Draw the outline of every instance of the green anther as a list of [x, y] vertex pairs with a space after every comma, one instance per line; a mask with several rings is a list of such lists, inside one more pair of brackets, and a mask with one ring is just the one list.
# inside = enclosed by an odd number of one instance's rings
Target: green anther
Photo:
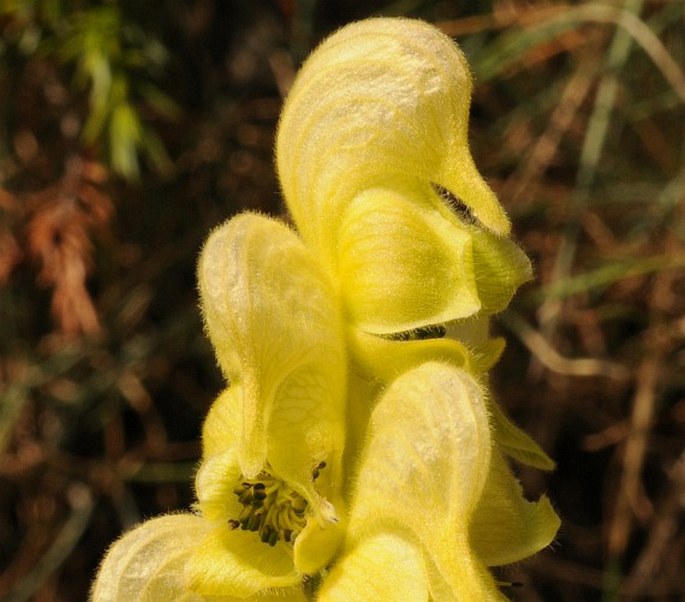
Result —
[[261, 521], [261, 514], [254, 514], [249, 517], [248, 522], [248, 531], [256, 531], [259, 529]]
[[320, 470], [321, 470], [326, 467], [326, 462], [322, 460], [314, 469], [312, 475], [312, 479], [313, 481], [317, 480], [320, 475]]
[[264, 543], [269, 543], [271, 538], [272, 534], [276, 534], [277, 537], [277, 532], [273, 530], [269, 527], [267, 525], [260, 533], [260, 540]]

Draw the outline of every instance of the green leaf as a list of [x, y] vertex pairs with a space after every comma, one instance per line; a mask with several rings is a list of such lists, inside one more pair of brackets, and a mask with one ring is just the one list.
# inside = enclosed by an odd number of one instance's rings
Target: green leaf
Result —
[[142, 124], [135, 108], [127, 102], [123, 102], [113, 108], [108, 127], [109, 131], [110, 155], [113, 169], [128, 179], [136, 179], [139, 175], [139, 169], [137, 153], [137, 148], [141, 140], [142, 130]]

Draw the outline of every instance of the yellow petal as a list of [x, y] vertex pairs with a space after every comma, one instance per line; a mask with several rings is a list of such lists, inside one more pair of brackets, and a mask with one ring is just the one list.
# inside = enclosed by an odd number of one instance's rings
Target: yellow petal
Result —
[[495, 437], [500, 448], [503, 452], [518, 462], [544, 470], [553, 470], [556, 464], [530, 436], [513, 423], [495, 399], [488, 406], [491, 413]]
[[478, 384], [463, 370], [442, 363], [427, 363], [401, 376], [387, 389], [372, 413], [359, 471], [358, 483], [351, 510], [349, 528], [352, 541], [363, 541], [365, 533], [390, 525], [408, 530], [421, 543], [434, 599], [447, 600], [501, 600], [493, 579], [470, 547], [468, 528], [489, 472], [491, 443], [486, 407]]
[[490, 339], [490, 321], [488, 317], [476, 317], [452, 322], [446, 324], [446, 336], [454, 339], [462, 343], [470, 348], [478, 347], [486, 342]]
[[476, 170], [468, 148], [467, 136], [468, 116], [472, 83], [466, 60], [454, 41], [426, 22], [406, 19], [370, 19], [343, 27], [317, 48], [300, 71], [286, 101], [278, 132], [276, 154], [279, 174], [288, 206], [305, 240], [330, 258], [346, 205], [361, 191], [375, 186], [380, 178], [407, 176], [441, 185], [463, 201], [486, 227], [499, 234], [509, 233], [509, 222], [495, 196]]
[[226, 388], [213, 403], [210, 408], [204, 422], [202, 432], [202, 442], [203, 458], [207, 458], [223, 452], [230, 448], [236, 448], [241, 436], [242, 428], [240, 422], [240, 413], [242, 397], [242, 388], [238, 385]]
[[493, 452], [490, 472], [482, 496], [470, 525], [472, 546], [483, 562], [490, 566], [502, 565], [517, 562], [534, 554], [549, 545], [553, 540], [560, 525], [560, 520], [554, 511], [548, 499], [544, 495], [538, 502], [530, 502], [525, 499], [520, 485], [511, 472], [500, 452]]
[[243, 214], [234, 218], [213, 232], [203, 250], [198, 271], [202, 306], [207, 329], [221, 367], [232, 384], [242, 387], [239, 461], [244, 476], [256, 476], [270, 462], [272, 471], [293, 485], [309, 489], [307, 495], [312, 498], [311, 473], [317, 462], [341, 454], [344, 434], [345, 357], [340, 313], [332, 289], [301, 240], [285, 224], [254, 214]]
[[471, 227], [473, 260], [477, 277], [477, 293], [485, 313], [492, 314], [500, 312], [508, 305], [519, 286], [532, 278], [532, 269], [530, 261], [523, 251], [511, 240], [496, 236], [487, 231], [481, 230], [476, 227]]
[[[318, 366], [311, 363], [289, 376], [279, 389], [270, 418], [267, 453], [272, 472], [301, 493], [310, 503], [321, 520], [327, 516], [333, 521], [337, 520], [336, 511], [324, 500], [319, 498], [319, 494], [329, 499], [336, 496], [342, 483], [342, 459], [345, 433], [344, 400], [339, 397], [345, 393], [345, 382], [338, 382], [337, 375], [346, 372], [346, 363], [327, 366]], [[313, 470], [322, 459], [327, 463], [321, 475], [314, 484], [312, 477]], [[325, 361], [325, 350], [321, 349], [322, 357], [317, 359]], [[319, 348], [315, 347], [309, 351], [315, 353]]]
[[170, 602], [174, 601], [197, 602], [205, 599], [190, 590], [185, 573], [185, 566], [194, 553], [195, 548], [208, 533], [210, 525], [200, 517], [189, 514], [179, 514], [159, 517], [143, 523], [127, 533], [110, 548], [100, 568], [91, 593], [91, 602]]
[[235, 487], [243, 480], [237, 457], [237, 449], [234, 447], [204, 458], [196, 475], [195, 483], [198, 500], [198, 506], [204, 517], [211, 521], [222, 521], [227, 525], [229, 519], [237, 519], [243, 507], [234, 493]]
[[212, 523], [216, 526], [200, 543], [189, 560], [186, 569], [191, 589], [205, 596], [230, 595], [243, 598], [278, 588], [293, 588], [301, 582], [301, 576], [294, 571], [291, 545], [280, 541], [272, 547], [261, 542], [251, 531], [233, 530], [224, 524]]
[[533, 276], [530, 261], [515, 243], [476, 226], [462, 223], [432, 205], [437, 196], [432, 187], [396, 178], [391, 187], [368, 189], [358, 195], [349, 203], [340, 225], [336, 250], [338, 278], [350, 319], [362, 330], [378, 334], [396, 332], [433, 324], [450, 322], [499, 312], [506, 307], [518, 287]]
[[[446, 336], [439, 338], [424, 338], [401, 340], [369, 334], [353, 327], [348, 329], [348, 342], [355, 373], [365, 379], [372, 379], [384, 384], [388, 384], [404, 372], [425, 362], [434, 361], [446, 362], [462, 368], [467, 372], [474, 375], [483, 374], [497, 362], [506, 344], [502, 338], [489, 338], [472, 335], [463, 336], [465, 331], [456, 323], [447, 324]], [[510, 428], [519, 430], [513, 424], [509, 423]], [[486, 322], [482, 318], [476, 322]]]
[[357, 196], [347, 209], [340, 227], [338, 249], [339, 277], [349, 317], [360, 329], [376, 334], [386, 334], [449, 321], [474, 315], [482, 308], [477, 292], [476, 273], [473, 259], [471, 237], [465, 230], [456, 227], [431, 208], [425, 197], [435, 196], [430, 187], [406, 186], [399, 191], [379, 188], [370, 189]]
[[364, 378], [377, 380], [386, 385], [408, 370], [431, 360], [449, 362], [470, 372], [475, 369], [468, 349], [456, 340], [449, 338], [437, 338], [418, 340], [393, 340], [370, 334], [355, 328], [350, 328], [348, 335], [350, 354], [354, 360], [354, 371]]
[[[336, 514], [336, 521], [321, 519], [315, 516], [310, 516], [304, 529], [297, 537], [293, 546], [294, 560], [294, 566], [299, 573], [313, 575], [325, 568], [338, 553], [344, 538], [346, 517]], [[334, 507], [338, 509], [343, 508], [344, 504], [342, 500], [336, 499]]]
[[389, 531], [376, 533], [361, 540], [358, 544], [347, 551], [326, 577], [317, 598], [318, 602], [428, 602], [428, 585], [427, 576], [419, 545], [409, 539], [399, 531]]
[[454, 339], [469, 350], [472, 361], [472, 366], [464, 368], [471, 374], [482, 374], [490, 370], [499, 359], [505, 347], [505, 341], [500, 337], [490, 338], [489, 333], [490, 319], [486, 316], [451, 322], [446, 325], [446, 339]]
[[[91, 592], [91, 602], [271, 602], [306, 602], [307, 598], [298, 586], [247, 597], [227, 595], [227, 591], [235, 588], [230, 587], [216, 595], [203, 595], [190, 589], [189, 565], [196, 552], [213, 528], [209, 522], [198, 516], [189, 514], [178, 514], [159, 517], [145, 522], [126, 534], [110, 548], [100, 568]], [[236, 569], [227, 568], [230, 573]]]

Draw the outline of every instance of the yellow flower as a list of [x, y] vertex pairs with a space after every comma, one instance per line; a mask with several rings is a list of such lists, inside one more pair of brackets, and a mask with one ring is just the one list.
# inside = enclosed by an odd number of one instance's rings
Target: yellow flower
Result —
[[221, 367], [231, 385], [213, 404], [203, 429], [203, 458], [196, 480], [198, 499], [197, 515], [178, 514], [146, 522], [117, 542], [107, 555], [94, 587], [93, 598], [97, 602], [109, 600], [243, 599], [279, 588], [293, 600], [306, 599], [299, 587], [304, 574], [314, 574], [329, 564], [341, 544], [346, 510], [341, 500], [343, 454], [345, 437], [346, 360], [339, 312], [325, 278], [297, 235], [282, 223], [254, 214], [242, 214], [215, 231], [205, 245], [198, 270], [205, 321]]
[[[404, 374], [387, 389], [372, 412], [366, 442], [360, 455], [345, 546], [321, 581], [316, 599], [323, 602], [503, 600], [487, 567], [519, 561], [550, 543], [560, 523], [545, 497], [536, 503], [527, 503], [492, 439], [485, 401], [476, 380], [452, 365], [430, 362]], [[117, 543], [105, 561], [95, 592], [94, 600], [308, 600], [307, 591], [320, 583], [316, 575], [309, 581], [292, 569], [303, 546], [309, 546], [312, 557], [328, 555], [325, 531], [320, 524], [307, 522], [292, 545], [282, 539], [272, 546], [260, 541], [257, 533], [230, 525], [245, 509], [239, 499], [249, 488], [243, 488], [237, 496], [233, 489], [241, 486], [232, 442], [240, 428], [239, 391], [231, 387], [217, 400], [207, 418], [203, 432], [204, 458], [197, 482], [202, 516], [175, 515], [158, 518], [143, 524]], [[280, 512], [293, 513], [301, 500], [293, 491], [279, 491], [277, 486], [271, 503], [286, 502]], [[282, 521], [296, 524], [299, 518], [284, 516]], [[267, 479], [257, 479], [269, 488], [275, 485]], [[323, 467], [316, 482], [326, 473]]]
[[311, 480], [312, 469], [321, 461], [329, 462], [329, 472], [338, 472], [345, 434], [347, 359], [344, 345], [342, 320], [334, 292], [317, 263], [297, 235], [285, 225], [273, 219], [247, 213], [234, 218], [212, 233], [201, 255], [198, 272], [201, 301], [206, 327], [220, 366], [232, 386], [240, 386], [242, 393], [238, 401], [242, 412], [242, 425], [238, 437], [238, 462], [246, 477], [255, 477], [267, 463], [313, 504], [316, 497]]
[[[469, 152], [467, 130], [472, 83], [466, 59], [451, 39], [429, 24], [412, 19], [380, 18], [349, 24], [324, 41], [304, 64], [286, 100], [277, 135], [276, 160], [284, 195], [297, 229], [338, 293], [345, 318], [345, 336], [354, 374], [385, 385], [420, 362], [448, 359], [473, 374], [483, 374], [496, 362], [505, 344], [488, 336], [488, 317], [506, 307], [517, 288], [533, 276], [529, 260], [509, 237], [510, 223], [497, 198], [479, 174]], [[544, 470], [555, 465], [537, 445], [506, 418], [497, 404], [490, 404], [499, 445], [513, 458]]]
[[[452, 40], [427, 23], [406, 19], [371, 19], [346, 26], [322, 43], [304, 64], [286, 100], [277, 135], [276, 160], [285, 199], [299, 233], [339, 293], [344, 312], [347, 342], [359, 370], [387, 382], [421, 360], [450, 358], [472, 371], [485, 372], [496, 360], [502, 348], [501, 342], [490, 340], [484, 327], [488, 316], [505, 308], [518, 286], [532, 277], [529, 259], [508, 236], [510, 227], [506, 214], [474, 165], [467, 142], [468, 113], [472, 83], [466, 60]], [[451, 336], [442, 340], [437, 334], [446, 328]], [[478, 329], [478, 337], [463, 335]], [[404, 336], [418, 330], [418, 336]]]
[[504, 599], [486, 567], [519, 561], [549, 544], [560, 523], [546, 497], [535, 503], [527, 502], [491, 436], [487, 409], [481, 388], [471, 376], [449, 364], [429, 362], [404, 374], [387, 389], [372, 412], [366, 443], [361, 455], [344, 550], [323, 583], [318, 600], [325, 602], [386, 601], [463, 601]]
[[504, 343], [488, 336], [488, 317], [506, 306], [517, 287], [531, 276], [530, 262], [510, 238], [507, 216], [473, 165], [465, 136], [471, 83], [465, 60], [451, 40], [426, 23], [402, 19], [374, 19], [346, 27], [324, 42], [305, 64], [285, 105], [279, 129], [276, 157], [285, 197], [298, 233], [281, 222], [246, 212], [213, 231], [202, 253], [198, 271], [205, 326], [230, 387], [214, 402], [203, 428], [203, 459], [196, 478], [197, 513], [165, 516], [143, 524], [116, 543], [106, 557], [93, 590], [93, 600], [251, 600], [404, 601], [494, 600], [502, 598], [487, 567], [519, 561], [549, 544], [560, 524], [547, 498], [527, 503], [503, 456], [548, 469], [554, 463], [488, 399], [482, 376], [498, 358]]
[[[363, 389], [360, 378], [346, 374], [338, 314], [317, 264], [310, 261], [301, 241], [285, 225], [257, 215], [245, 214], [230, 221], [211, 236], [200, 260], [200, 280], [205, 316], [221, 367], [234, 381], [212, 406], [203, 430], [203, 460], [197, 476], [198, 515], [174, 515], [151, 520], [121, 539], [109, 553], [94, 589], [94, 600], [260, 600], [276, 591], [287, 600], [303, 600], [323, 580], [317, 600], [446, 600], [497, 599], [500, 595], [486, 566], [518, 561], [550, 543], [559, 523], [547, 499], [526, 503], [492, 436], [486, 400], [478, 381], [453, 363], [425, 362], [391, 382], [373, 408], [361, 450], [348, 433], [348, 459], [343, 461], [346, 427], [362, 421], [368, 410], [354, 404], [345, 409], [345, 377], [363, 394], [362, 405], [372, 407], [376, 388]], [[266, 453], [253, 470], [253, 438], [265, 440]]]
[[468, 111], [471, 93], [471, 78], [466, 61], [452, 40], [427, 23], [406, 19], [372, 19], [347, 26], [330, 37], [306, 60], [287, 98], [279, 126], [276, 150], [277, 167], [287, 205], [303, 239], [331, 275], [336, 275], [349, 318], [363, 331], [383, 335], [495, 312], [505, 308], [517, 287], [531, 277], [530, 262], [507, 236], [510, 228], [505, 212], [474, 166], [467, 142]]

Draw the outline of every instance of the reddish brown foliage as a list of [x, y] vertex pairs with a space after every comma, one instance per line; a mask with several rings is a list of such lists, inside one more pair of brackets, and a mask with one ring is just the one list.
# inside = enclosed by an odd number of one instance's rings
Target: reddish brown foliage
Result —
[[106, 227], [112, 214], [112, 205], [110, 197], [95, 186], [107, 176], [102, 167], [75, 159], [70, 165], [66, 174], [60, 181], [27, 197], [27, 218], [26, 233], [28, 254], [39, 262], [38, 284], [52, 287], [52, 313], [62, 333], [68, 336], [99, 334], [101, 328], [94, 302], [86, 287], [86, 279], [92, 268], [92, 251], [91, 232]]
[[20, 213], [20, 206], [15, 197], [4, 189], [0, 187], [0, 216], [7, 216], [8, 219], [3, 220], [0, 224], [0, 286], [6, 284], [13, 269], [20, 261], [23, 255], [21, 251], [19, 243], [13, 233], [10, 225], [14, 217]]

